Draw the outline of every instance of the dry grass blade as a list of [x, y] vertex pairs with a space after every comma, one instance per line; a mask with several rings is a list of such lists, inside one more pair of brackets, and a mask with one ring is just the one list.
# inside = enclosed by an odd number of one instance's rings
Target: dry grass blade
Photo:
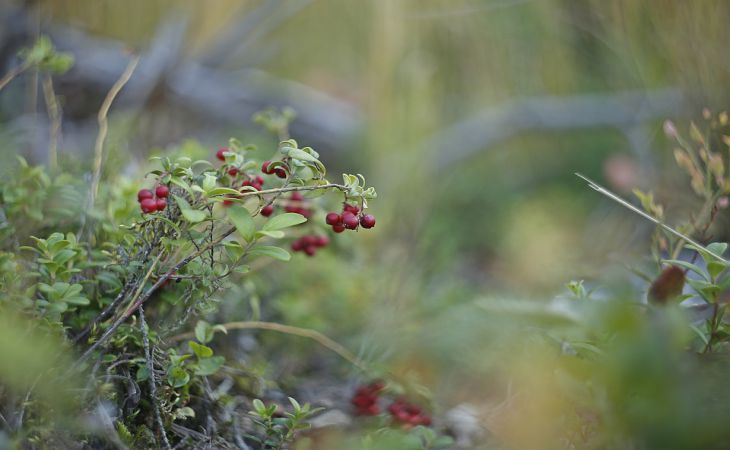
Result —
[[[310, 329], [285, 325], [273, 322], [249, 321], [240, 321], [221, 324], [227, 331], [245, 329], [259, 329], [275, 331], [283, 333], [312, 339], [324, 347], [334, 352], [363, 371], [367, 371], [367, 365], [343, 346], [320, 332]], [[193, 338], [195, 334], [191, 332], [178, 335], [172, 338], [173, 341], [180, 341]]]
[[89, 208], [93, 207], [94, 201], [97, 193], [101, 175], [103, 156], [103, 147], [108, 131], [108, 120], [107, 116], [110, 108], [115, 98], [130, 79], [139, 61], [139, 56], [134, 56], [120, 77], [114, 84], [108, 93], [102, 104], [97, 117], [99, 129], [95, 144], [93, 172], [92, 183], [90, 193]]
[[689, 237], [670, 227], [654, 217], [631, 204], [587, 177], [579, 173], [575, 173], [575, 175], [587, 182], [591, 188], [595, 190], [654, 223], [683, 240], [687, 242], [696, 248], [705, 252], [712, 256], [724, 264], [728, 264], [728, 261], [721, 256], [710, 250]]

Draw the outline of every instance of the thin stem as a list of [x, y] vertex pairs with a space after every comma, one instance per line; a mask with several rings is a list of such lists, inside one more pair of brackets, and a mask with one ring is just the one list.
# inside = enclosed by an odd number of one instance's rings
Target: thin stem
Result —
[[95, 144], [93, 172], [88, 208], [92, 208], [97, 194], [101, 175], [103, 156], [103, 149], [108, 131], [108, 113], [114, 100], [122, 89], [130, 79], [139, 61], [139, 56], [134, 56], [125, 69], [121, 76], [114, 84], [106, 96], [98, 113], [97, 118], [99, 129]]
[[0, 81], [0, 91], [15, 78], [31, 67], [30, 63], [24, 61], [24, 63], [10, 70]]
[[138, 311], [140, 322], [140, 328], [143, 338], [143, 344], [148, 375], [148, 381], [150, 392], [151, 402], [153, 406], [155, 417], [164, 446], [167, 450], [171, 449], [167, 436], [157, 400], [156, 379], [154, 371], [154, 366], [150, 344], [147, 325], [144, 314], [144, 310], [141, 306]]
[[[294, 335], [311, 339], [317, 342], [324, 347], [336, 353], [363, 371], [367, 371], [367, 366], [365, 363], [343, 346], [320, 332], [310, 329], [285, 325], [273, 322], [253, 321], [239, 321], [221, 324], [227, 331], [231, 330], [250, 329], [261, 329], [275, 331], [287, 334]], [[172, 337], [172, 341], [180, 341], [190, 339], [194, 337], [194, 332], [188, 332]]]
[[46, 107], [50, 121], [48, 158], [49, 167], [52, 172], [56, 171], [58, 167], [58, 145], [61, 135], [62, 113], [54, 89], [51, 75], [46, 74], [43, 78], [43, 90]]

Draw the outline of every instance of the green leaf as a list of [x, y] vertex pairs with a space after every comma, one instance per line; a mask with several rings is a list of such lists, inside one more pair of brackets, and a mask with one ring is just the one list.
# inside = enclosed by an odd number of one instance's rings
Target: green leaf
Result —
[[706, 281], [710, 281], [706, 271], [694, 264], [690, 263], [686, 261], [678, 260], [664, 260], [665, 263], [667, 263], [685, 268], [694, 272], [703, 277]]
[[174, 388], [178, 388], [184, 386], [188, 383], [190, 379], [190, 375], [186, 370], [178, 366], [174, 366], [176, 367], [172, 367], [168, 374], [168, 383]]
[[191, 349], [196, 355], [199, 358], [208, 358], [213, 356], [213, 351], [210, 347], [197, 343], [193, 341], [189, 341], [188, 344]]
[[212, 328], [209, 323], [203, 320], [201, 320], [196, 323], [195, 330], [195, 337], [199, 342], [204, 344], [209, 342], [213, 339], [214, 332]]
[[251, 242], [254, 238], [255, 232], [255, 226], [249, 211], [242, 206], [235, 205], [226, 209], [227, 215], [239, 233], [247, 242]]
[[255, 411], [261, 416], [264, 416], [267, 410], [263, 402], [259, 399], [254, 399], [252, 402], [252, 406], [253, 406]]
[[284, 237], [285, 235], [283, 231], [278, 230], [272, 231], [261, 230], [256, 232], [256, 237], [270, 237], [276, 239], [280, 239]]
[[201, 358], [197, 364], [196, 375], [206, 376], [214, 374], [225, 362], [225, 358], [222, 356], [214, 356], [209, 358]]
[[173, 196], [175, 199], [180, 209], [183, 216], [188, 222], [193, 223], [198, 223], [205, 220], [206, 216], [205, 212], [192, 209], [187, 201], [181, 197], [177, 196]]
[[265, 231], [271, 231], [278, 230], [290, 227], [306, 222], [308, 220], [300, 214], [294, 213], [285, 213], [272, 218], [264, 224], [263, 229]]
[[273, 246], [258, 246], [248, 251], [250, 256], [268, 256], [278, 260], [284, 261], [288, 261], [291, 259], [291, 255], [285, 250], [281, 248]]
[[227, 195], [225, 194], [232, 195], [239, 195], [239, 190], [223, 187], [217, 187], [207, 192], [208, 197], [209, 196], [214, 196]]

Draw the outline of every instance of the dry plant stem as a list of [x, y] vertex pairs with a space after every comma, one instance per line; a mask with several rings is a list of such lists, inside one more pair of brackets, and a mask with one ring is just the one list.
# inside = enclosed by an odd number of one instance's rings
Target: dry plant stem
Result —
[[58, 146], [61, 134], [61, 130], [62, 112], [53, 87], [52, 77], [48, 74], [44, 75], [42, 84], [43, 88], [44, 98], [48, 115], [50, 120], [49, 142], [48, 157], [49, 167], [52, 172], [56, 171], [58, 167]]
[[[156, 290], [171, 277], [175, 275], [180, 269], [196, 258], [218, 245], [226, 238], [236, 231], [236, 227], [231, 227], [208, 245], [199, 249], [181, 260], [163, 275], [160, 276], [157, 280], [144, 294], [140, 295], [141, 290], [152, 271], [152, 266], [145, 279], [141, 283], [127, 310], [116, 319], [97, 341], [88, 348], [79, 358], [76, 362], [73, 367], [77, 367], [85, 361], [112, 336], [121, 325], [146, 301], [147, 301]], [[241, 196], [246, 196], [295, 191], [324, 189], [329, 188], [336, 188], [342, 190], [346, 190], [345, 186], [337, 184], [327, 184], [319, 186], [305, 186], [287, 187], [247, 193], [242, 193]]]
[[10, 70], [0, 81], [0, 91], [16, 77], [22, 73], [30, 68], [30, 64], [26, 62]]
[[586, 177], [578, 173], [574, 174], [587, 182], [591, 188], [617, 202], [623, 206], [638, 214], [656, 224], [677, 237], [685, 241], [695, 247], [709, 254], [722, 263], [729, 263], [721, 256], [711, 251], [691, 238], [675, 230], [654, 217], [631, 204], [617, 195]]
[[[259, 329], [275, 331], [283, 333], [312, 339], [324, 347], [334, 352], [363, 371], [367, 371], [367, 365], [361, 360], [343, 346], [325, 335], [314, 330], [303, 328], [285, 325], [273, 322], [253, 321], [242, 321], [221, 324], [227, 331], [241, 329]], [[194, 333], [190, 332], [172, 337], [172, 340], [177, 341], [190, 339], [194, 337]]]
[[150, 348], [150, 344], [147, 324], [145, 319], [143, 307], [140, 307], [138, 311], [140, 322], [140, 329], [142, 333], [146, 365], [148, 373], [148, 381], [150, 392], [150, 399], [153, 406], [155, 417], [163, 445], [165, 449], [170, 450], [171, 447], [166, 434], [164, 424], [162, 420], [158, 403], [156, 385], [156, 379], [154, 371], [154, 365]]
[[134, 56], [125, 69], [121, 76], [114, 84], [108, 93], [102, 104], [97, 116], [99, 127], [99, 131], [95, 142], [93, 171], [89, 202], [89, 208], [93, 207], [98, 190], [101, 174], [103, 158], [103, 147], [108, 131], [108, 112], [115, 98], [130, 79], [139, 61], [139, 56]]

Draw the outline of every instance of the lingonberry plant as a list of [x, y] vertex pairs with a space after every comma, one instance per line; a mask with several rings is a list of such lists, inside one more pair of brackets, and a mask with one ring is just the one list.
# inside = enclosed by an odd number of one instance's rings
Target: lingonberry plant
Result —
[[[275, 242], [291, 239], [291, 249], [311, 256], [329, 244], [322, 204], [333, 197], [364, 210], [377, 193], [361, 176], [344, 175], [342, 184], [328, 181], [318, 153], [287, 138], [279, 143], [270, 162], [262, 162], [257, 156], [267, 152], [231, 139], [226, 146], [212, 152], [213, 163], [184, 156], [152, 158], [157, 167], [133, 189], [102, 189], [96, 205], [105, 205], [80, 221], [77, 217], [62, 216], [57, 219], [39, 202], [29, 206], [28, 197], [52, 195], [57, 182], [77, 193], [83, 186], [62, 183], [64, 174], [48, 175], [43, 169], [20, 162], [20, 176], [2, 183], [2, 243], [0, 286], [5, 294], [0, 309], [27, 317], [73, 346], [79, 353], [73, 366], [56, 369], [72, 377], [88, 376], [87, 387], [80, 394], [90, 410], [101, 404], [113, 405], [111, 416], [116, 435], [109, 442], [121, 441], [135, 448], [198, 448], [205, 439], [215, 439], [219, 445], [258, 446], [263, 449], [279, 449], [290, 443], [316, 410], [291, 400], [292, 412], [285, 412], [282, 420], [272, 416], [273, 412], [254, 401], [255, 426], [247, 427], [238, 410], [245, 416], [246, 405], [251, 405], [246, 396], [216, 393], [210, 385], [224, 369], [226, 358], [211, 345], [216, 333], [227, 333], [226, 326], [208, 324], [201, 316], [217, 311], [219, 292], [249, 274], [256, 259], [290, 260], [290, 254]], [[48, 442], [63, 433], [102, 444], [108, 439], [80, 429], [76, 432], [48, 426], [43, 402], [27, 403], [34, 395], [29, 387], [28, 398], [7, 396], [1, 391], [3, 417], [23, 415], [23, 442]], [[27, 215], [35, 215], [45, 226], [35, 230], [53, 230], [37, 237], [24, 236], [19, 226]], [[286, 117], [269, 112], [257, 120], [282, 133]]]

